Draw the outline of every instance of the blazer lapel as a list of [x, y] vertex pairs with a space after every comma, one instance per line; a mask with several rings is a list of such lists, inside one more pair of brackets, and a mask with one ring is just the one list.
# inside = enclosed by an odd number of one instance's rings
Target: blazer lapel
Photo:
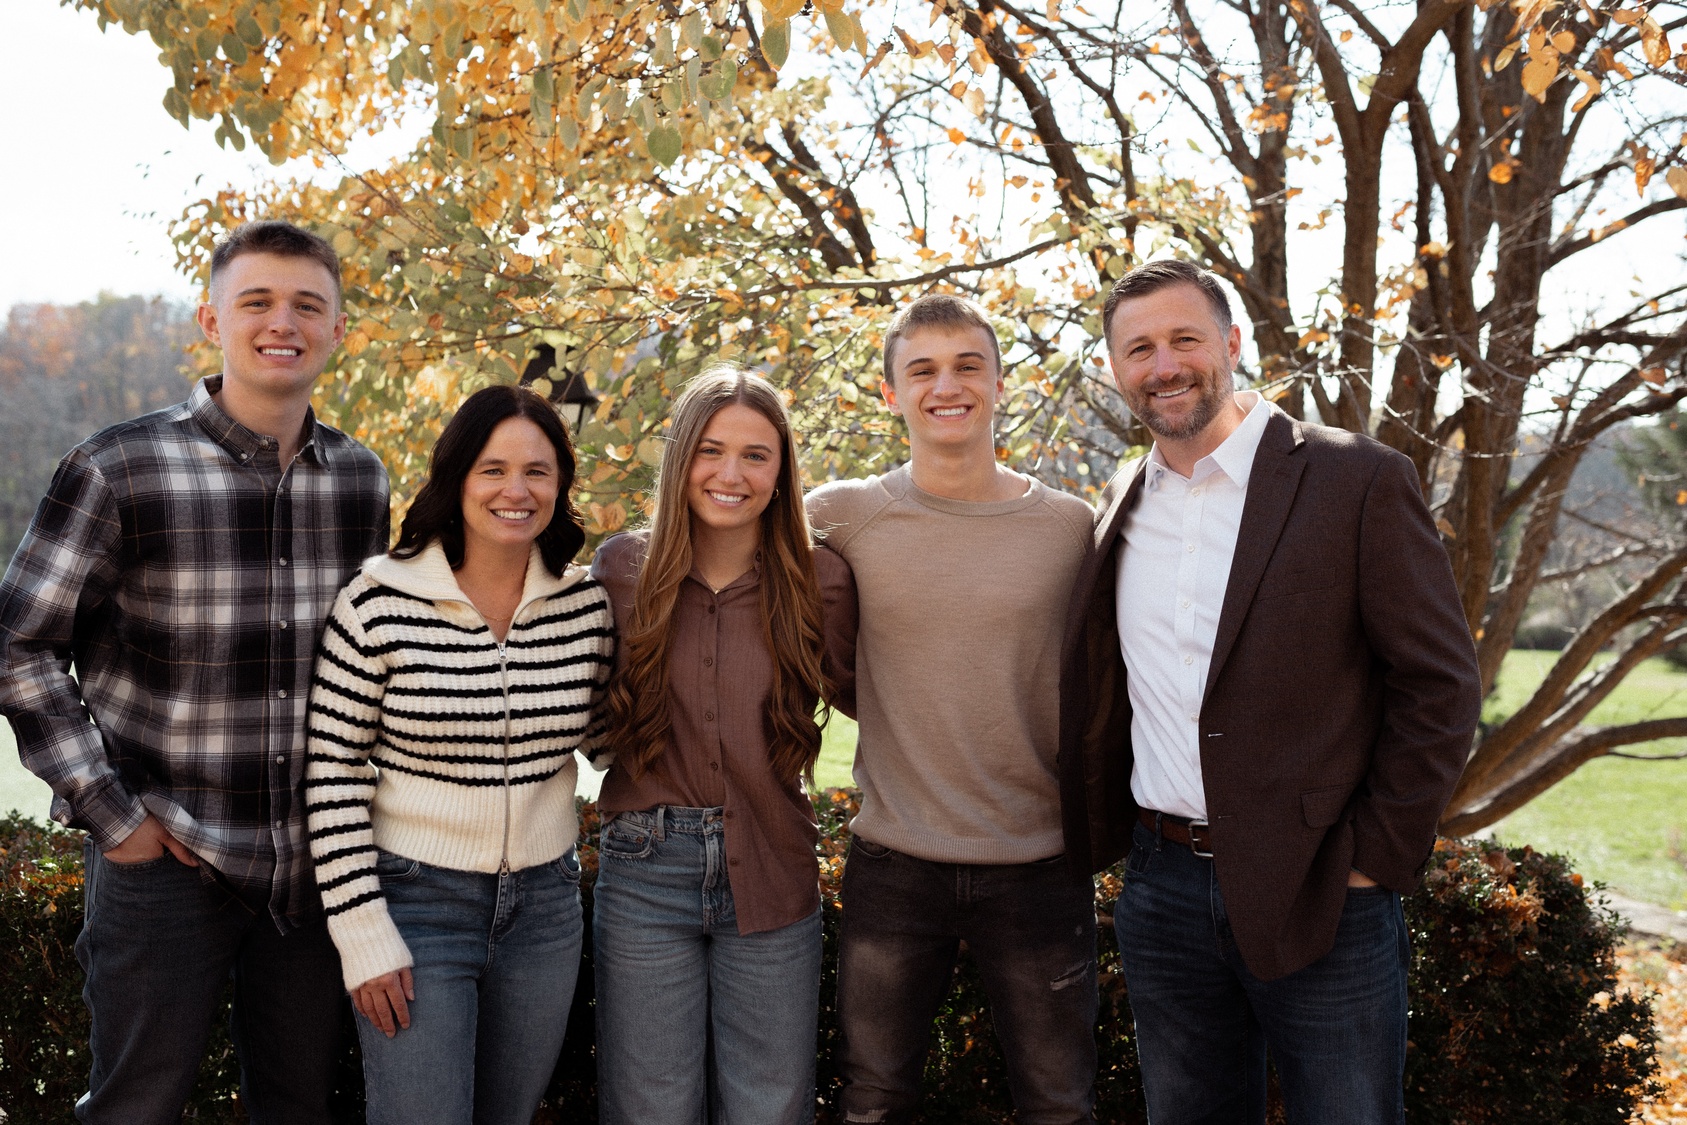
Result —
[[1304, 441], [1295, 422], [1279, 412], [1273, 412], [1259, 445], [1251, 471], [1230, 572], [1216, 632], [1207, 679], [1207, 692], [1211, 691], [1236, 640], [1284, 526], [1296, 494], [1305, 462], [1294, 455]]

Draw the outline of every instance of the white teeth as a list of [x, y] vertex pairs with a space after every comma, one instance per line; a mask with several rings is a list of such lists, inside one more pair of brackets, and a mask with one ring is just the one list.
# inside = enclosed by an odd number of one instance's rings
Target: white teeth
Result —
[[534, 513], [525, 511], [494, 510], [492, 514], [501, 519], [511, 521], [520, 521], [528, 518]]
[[967, 411], [967, 407], [954, 407], [950, 408], [937, 408], [931, 412], [938, 417], [958, 417], [964, 415]]
[[261, 354], [269, 355], [288, 356], [298, 356], [300, 353], [299, 349], [293, 348], [264, 347], [259, 349]]
[[720, 493], [712, 491], [707, 491], [707, 495], [712, 499], [722, 504], [735, 505], [741, 503], [748, 498], [743, 496]]
[[1184, 387], [1173, 390], [1153, 392], [1151, 397], [1160, 398], [1167, 398], [1176, 397], [1186, 392], [1192, 388]]

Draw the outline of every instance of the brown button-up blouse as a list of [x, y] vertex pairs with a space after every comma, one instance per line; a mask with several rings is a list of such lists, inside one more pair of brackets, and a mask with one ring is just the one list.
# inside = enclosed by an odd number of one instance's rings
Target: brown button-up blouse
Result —
[[[682, 584], [674, 609], [669, 670], [669, 703], [672, 731], [668, 746], [639, 780], [617, 765], [610, 766], [597, 803], [602, 816], [663, 806], [723, 808], [728, 872], [740, 934], [773, 930], [805, 918], [818, 907], [817, 826], [811, 802], [800, 780], [791, 785], [777, 781], [769, 767], [764, 715], [772, 685], [773, 665], [761, 621], [760, 564], [717, 593], [694, 570]], [[837, 704], [852, 703], [857, 606], [853, 576], [846, 561], [823, 546], [814, 555], [823, 602], [827, 672], [840, 687]], [[616, 535], [599, 547], [590, 571], [610, 593], [621, 644], [632, 613], [638, 574], [647, 550], [647, 532]]]

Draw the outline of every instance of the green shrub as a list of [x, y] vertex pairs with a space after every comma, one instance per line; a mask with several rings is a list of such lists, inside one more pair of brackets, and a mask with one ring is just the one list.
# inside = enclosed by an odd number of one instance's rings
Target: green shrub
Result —
[[[1441, 841], [1421, 891], [1405, 903], [1414, 948], [1407, 1082], [1408, 1118], [1416, 1125], [1503, 1123], [1514, 1125], [1621, 1125], [1650, 1084], [1655, 1038], [1647, 999], [1616, 993], [1614, 916], [1591, 905], [1581, 879], [1560, 858], [1470, 841]], [[67, 1107], [85, 1087], [87, 1023], [72, 946], [81, 918], [80, 836], [14, 817], [0, 822], [0, 1107], [9, 1125], [65, 1120]], [[1011, 1117], [1006, 1075], [978, 975], [964, 956], [955, 970], [955, 987], [937, 1021], [925, 1076], [925, 1122], [937, 1125], [1007, 1122]], [[1115, 871], [1098, 879], [1097, 902], [1101, 992], [1097, 1120], [1122, 1125], [1144, 1121], [1126, 997], [1109, 918], [1120, 884]], [[821, 872], [826, 950], [817, 1070], [820, 1096], [829, 1105], [837, 1091], [835, 985], [837, 896], [856, 794], [832, 789], [815, 801], [822, 821]], [[595, 1121], [595, 1054], [589, 946], [564, 1050], [537, 1123]], [[224, 1028], [218, 1027], [189, 1114], [205, 1122], [241, 1122], [234, 1061]], [[335, 1115], [346, 1122], [362, 1119], [354, 1044], [347, 1054]], [[595, 808], [582, 807], [582, 863], [588, 920], [597, 861]]]
[[1656, 1041], [1649, 998], [1617, 994], [1614, 948], [1619, 922], [1609, 910], [1594, 908], [1583, 882], [1562, 859], [1523, 848], [1503, 849], [1483, 841], [1439, 841], [1421, 890], [1406, 903], [1414, 950], [1407, 1084], [1408, 1114], [1414, 1125], [1505, 1123], [1509, 1125], [1623, 1123], [1650, 1086]]

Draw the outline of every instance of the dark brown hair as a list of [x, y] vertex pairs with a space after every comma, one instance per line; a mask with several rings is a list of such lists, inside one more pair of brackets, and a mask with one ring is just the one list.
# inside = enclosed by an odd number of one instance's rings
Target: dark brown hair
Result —
[[242, 224], [216, 243], [212, 254], [210, 268], [210, 283], [214, 290], [218, 275], [238, 256], [255, 253], [266, 253], [284, 257], [308, 258], [324, 266], [333, 281], [335, 302], [341, 299], [341, 275], [339, 258], [329, 243], [318, 236], [282, 220], [265, 220]]
[[1227, 294], [1214, 274], [1184, 259], [1166, 259], [1144, 264], [1129, 271], [1116, 282], [1107, 295], [1103, 307], [1104, 339], [1110, 351], [1114, 313], [1121, 301], [1148, 295], [1174, 285], [1185, 284], [1195, 286], [1207, 300], [1216, 322], [1226, 333], [1234, 322]]
[[928, 294], [918, 298], [895, 314], [887, 330], [883, 346], [883, 366], [885, 379], [894, 385], [894, 353], [897, 345], [906, 334], [918, 329], [932, 327], [951, 329], [979, 328], [988, 338], [998, 377], [1002, 374], [1002, 363], [999, 345], [994, 328], [981, 308], [971, 300], [947, 294]]
[[495, 429], [501, 422], [518, 416], [536, 424], [555, 447], [558, 464], [558, 496], [552, 518], [536, 539], [545, 565], [553, 575], [560, 576], [584, 543], [585, 534], [570, 495], [577, 465], [569, 436], [554, 407], [545, 398], [523, 387], [500, 385], [478, 390], [465, 401], [442, 432], [431, 454], [429, 476], [410, 506], [390, 555], [400, 559], [414, 557], [438, 539], [452, 568], [463, 565], [462, 485]]
[[828, 689], [822, 665], [823, 613], [794, 437], [780, 392], [763, 378], [728, 365], [712, 367], [690, 383], [674, 405], [657, 480], [648, 547], [638, 580], [619, 671], [606, 693], [606, 724], [617, 762], [638, 778], [653, 764], [668, 743], [672, 727], [668, 704], [671, 622], [680, 588], [693, 566], [691, 514], [685, 491], [692, 462], [710, 420], [727, 405], [745, 405], [765, 417], [779, 434], [781, 455], [777, 492], [761, 515], [761, 600], [764, 635], [773, 666], [773, 685], [764, 715], [770, 769], [783, 784], [811, 775], [819, 751], [824, 717], [817, 722], [814, 710]]

